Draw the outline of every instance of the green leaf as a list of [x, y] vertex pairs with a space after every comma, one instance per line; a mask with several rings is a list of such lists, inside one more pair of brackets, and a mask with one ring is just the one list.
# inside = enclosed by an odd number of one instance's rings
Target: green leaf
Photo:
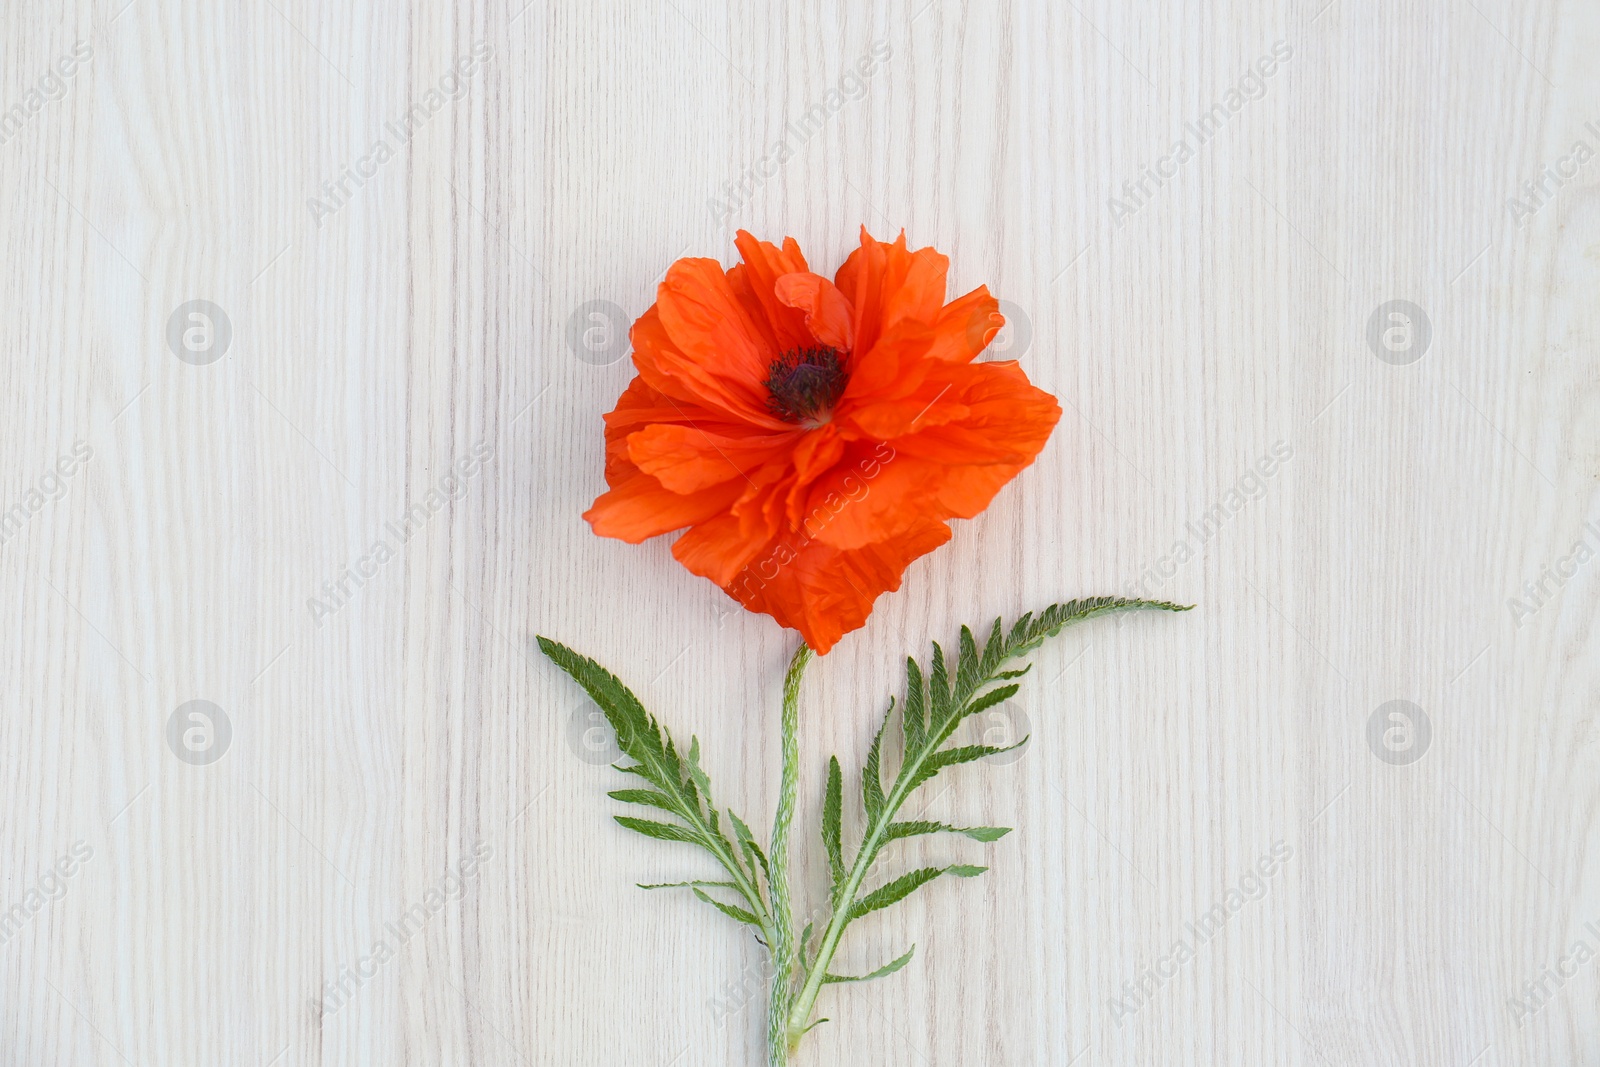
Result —
[[609, 792], [608, 796], [621, 802], [652, 806], [670, 811], [677, 811], [676, 802], [670, 797], [663, 793], [654, 790], [638, 789], [622, 789]]
[[958, 720], [963, 720], [1004, 702], [1019, 691], [1020, 686], [1014, 683], [997, 687], [967, 702], [959, 711]]
[[875, 820], [882, 810], [885, 800], [881, 777], [881, 748], [885, 732], [894, 709], [894, 701], [891, 697], [890, 706], [870, 747], [863, 775], [863, 806], [870, 820]]
[[911, 959], [915, 950], [915, 944], [907, 952], [893, 961], [865, 975], [857, 976], [847, 976], [828, 974], [823, 979], [824, 984], [842, 983], [866, 981], [889, 975], [903, 968]]
[[730, 808], [728, 815], [733, 824], [738, 838], [753, 872], [758, 866], [763, 878], [770, 880], [770, 869], [767, 858], [755, 840], [748, 826]]
[[733, 905], [727, 904], [711, 897], [699, 887], [694, 887], [693, 892], [698, 898], [716, 908], [724, 914], [742, 923], [761, 928], [763, 924], [750, 912]]
[[1029, 738], [1025, 736], [1015, 744], [1007, 746], [969, 745], [939, 750], [928, 755], [920, 762], [914, 775], [908, 779], [907, 792], [913, 791], [932, 778], [940, 771], [950, 767], [978, 760], [1012, 751], [1025, 745]]
[[930, 714], [929, 733], [935, 732], [942, 727], [952, 709], [952, 698], [943, 650], [937, 642], [933, 642], [933, 653], [932, 666], [928, 684]]
[[986, 642], [981, 665], [981, 671], [984, 675], [992, 676], [994, 671], [1004, 659], [1005, 635], [1001, 619], [997, 617], [992, 626], [990, 634]]
[[701, 845], [703, 841], [702, 837], [693, 831], [675, 825], [625, 816], [614, 816], [615, 821], [621, 825], [645, 836], [660, 840], [680, 842]]
[[986, 871], [986, 867], [966, 865], [953, 865], [945, 867], [934, 867], [922, 868], [901, 876], [863, 897], [854, 904], [851, 910], [851, 921], [897, 902], [927, 883], [946, 873], [962, 877], [971, 877]]
[[616, 677], [594, 661], [540, 635], [538, 639], [542, 651], [581, 685], [604, 713], [612, 726], [621, 750], [639, 764], [634, 770], [665, 792], [678, 796], [683, 795], [683, 766], [672, 743], [632, 693]]
[[[767, 863], [752, 839], [742, 843], [748, 870], [735, 847], [723, 831], [708, 777], [701, 766], [698, 739], [692, 739], [687, 760], [680, 756], [673, 739], [645, 709], [638, 699], [619, 679], [591, 659], [541, 635], [537, 639], [543, 653], [583, 687], [608, 718], [623, 752], [633, 763], [617, 763], [617, 770], [645, 780], [653, 789], [622, 789], [610, 794], [619, 801], [656, 807], [676, 817], [682, 825], [615, 815], [618, 824], [653, 839], [697, 845], [711, 854], [728, 874], [730, 884], [749, 907], [738, 911], [756, 917], [764, 935], [769, 933], [763, 924], [768, 914], [760, 883]], [[729, 811], [736, 830], [744, 825]]]
[[694, 784], [700, 795], [709, 801], [711, 794], [710, 781], [700, 765], [700, 750], [697, 736], [692, 736], [690, 751], [688, 757], [688, 766], [689, 780]]
[[736, 889], [740, 888], [735, 883], [720, 881], [708, 881], [694, 880], [680, 882], [647, 884], [643, 883], [635, 883], [639, 888], [650, 890], [685, 887], [703, 887]]
[[926, 688], [920, 667], [914, 659], [907, 657], [907, 681], [906, 698], [902, 719], [905, 736], [905, 745], [907, 749], [915, 749], [921, 746], [926, 732], [925, 712], [926, 706]]
[[1010, 832], [1012, 828], [983, 826], [977, 827], [958, 827], [940, 822], [921, 820], [891, 823], [883, 839], [885, 843], [904, 838], [921, 835], [946, 832], [960, 834], [981, 842], [990, 843], [998, 840]]
[[958, 665], [956, 686], [959, 691], [964, 691], [977, 684], [981, 664], [972, 630], [966, 626], [962, 626], [960, 632]]
[[833, 883], [838, 884], [845, 875], [842, 852], [842, 774], [839, 762], [836, 756], [830, 759], [823, 814], [822, 835], [828, 856]]

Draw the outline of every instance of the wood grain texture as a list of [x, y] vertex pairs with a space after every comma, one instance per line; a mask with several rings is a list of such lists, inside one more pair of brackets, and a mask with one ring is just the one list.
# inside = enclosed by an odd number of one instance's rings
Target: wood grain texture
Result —
[[[1050, 645], [990, 739], [1032, 732], [1021, 760], [969, 771], [929, 799], [929, 816], [1012, 826], [981, 881], [940, 883], [852, 930], [838, 967], [859, 973], [918, 945], [904, 972], [824, 1000], [801, 1064], [1287, 1064], [1562, 1065], [1600, 1062], [1600, 963], [1574, 950], [1600, 951], [1600, 636], [1600, 301], [1600, 160], [1562, 163], [1579, 139], [1600, 150], [1600, 9], [1583, 0], [1124, 4], [1116, 0], [741, 4], [701, 0], [69, 2], [0, 9], [0, 287], [0, 590], [9, 609], [0, 655], [0, 1064], [758, 1064], [763, 1032], [760, 948], [706, 907], [633, 885], [696, 874], [695, 858], [612, 825], [608, 770], [576, 688], [538, 655], [532, 635], [549, 634], [611, 666], [681, 738], [698, 733], [725, 800], [764, 826], [775, 798], [780, 678], [794, 639], [675, 565], [666, 545], [600, 541], [578, 518], [601, 486], [601, 422], [631, 371], [569, 344], [575, 314], [596, 299], [638, 315], [674, 257], [732, 257], [732, 229], [794, 238], [830, 273], [867, 226], [950, 254], [953, 293], [986, 283], [1009, 304], [1008, 354], [1064, 402], [1065, 416], [1043, 456], [814, 669], [805, 681], [800, 890], [823, 897], [817, 826], [827, 754], [856, 771], [903, 655], [967, 622], [1129, 587], [1201, 605], [1192, 615], [1091, 624]], [[1393, 366], [1368, 345], [1369, 319], [1391, 299], [1424, 308], [1432, 338], [1419, 361]], [[232, 340], [214, 363], [184, 362], [168, 343], [169, 320], [193, 299], [222, 308]], [[193, 765], [169, 746], [169, 720], [189, 700], [213, 701], [232, 731], [219, 760]], [[1432, 730], [1418, 760], [1391, 765], [1369, 746], [1369, 720], [1390, 700], [1413, 701]], [[741, 190], [791, 122], [821, 103], [830, 117]], [[889, 58], [831, 106], [843, 72], [877, 45]], [[901, 855], [979, 859], [980, 845], [939, 841]], [[1256, 83], [1245, 74], [1276, 46], [1287, 53]]]

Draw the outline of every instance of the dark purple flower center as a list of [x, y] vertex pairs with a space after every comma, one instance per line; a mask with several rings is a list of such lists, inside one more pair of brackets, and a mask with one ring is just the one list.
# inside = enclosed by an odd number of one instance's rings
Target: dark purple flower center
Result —
[[765, 384], [768, 392], [767, 407], [773, 414], [784, 421], [817, 425], [827, 422], [833, 407], [843, 394], [849, 378], [839, 352], [830, 346], [794, 350], [771, 362]]

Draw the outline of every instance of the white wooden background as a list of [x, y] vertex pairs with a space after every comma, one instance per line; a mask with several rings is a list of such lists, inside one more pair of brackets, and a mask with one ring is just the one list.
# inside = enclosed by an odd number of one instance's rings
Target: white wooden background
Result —
[[[536, 632], [562, 639], [613, 667], [681, 737], [698, 732], [726, 800], [766, 826], [774, 796], [779, 678], [795, 639], [676, 566], [666, 545], [599, 541], [578, 518], [601, 486], [601, 422], [632, 370], [567, 342], [573, 314], [593, 299], [639, 314], [674, 257], [733, 255], [731, 226], [706, 206], [877, 43], [890, 57], [730, 218], [771, 240], [792, 234], [829, 274], [867, 226], [950, 254], [953, 293], [984, 282], [1021, 313], [1005, 344], [1066, 412], [1043, 456], [810, 673], [804, 690], [804, 893], [821, 893], [815, 830], [827, 754], [856, 769], [904, 654], [960, 625], [1138, 582], [1199, 610], [1083, 627], [1049, 647], [993, 740], [1029, 723], [1023, 759], [962, 772], [929, 812], [1014, 826], [978, 882], [941, 882], [851, 933], [840, 966], [867, 969], [917, 943], [905, 972], [825, 1000], [803, 1064], [1285, 1064], [1568, 1065], [1600, 1062], [1600, 961], [1574, 962], [1575, 943], [1600, 949], [1598, 563], [1558, 563], [1600, 518], [1600, 162], [1559, 164], [1577, 139], [1600, 148], [1600, 9], [1590, 0], [1195, 0], [900, 0], [759, 5], [702, 0], [29, 1], [0, 10], [0, 104], [17, 117], [0, 149], [0, 508], [20, 517], [0, 548], [0, 909], [0, 1064], [756, 1064], [762, 999], [728, 999], [761, 972], [752, 940], [695, 901], [632, 886], [701, 872], [695, 855], [620, 831], [577, 690], [533, 649]], [[1128, 218], [1108, 206], [1279, 42], [1293, 55]], [[307, 607], [474, 448], [494, 455], [331, 615]], [[222, 358], [199, 366], [175, 357], [167, 321], [188, 300], [213, 301], [232, 327]], [[168, 747], [168, 719], [188, 700], [213, 701], [232, 730], [218, 760], [192, 765]], [[1181, 967], [1160, 960], [1279, 843], [1288, 861]], [[1378, 359], [1367, 320], [1390, 299], [1422, 307], [1432, 342], [1409, 366]], [[1422, 708], [1432, 733], [1413, 763], [1380, 761], [1366, 732], [1375, 710], [1397, 698]], [[488, 857], [409, 941], [387, 926], [475, 851]], [[488, 55], [403, 145], [390, 126], [477, 46]], [[307, 206], [383, 138], [396, 148], [330, 213]], [[1571, 177], [1520, 224], [1507, 202], [1549, 163]], [[1530, 615], [1507, 605], [1556, 564], [1574, 573]], [[1112, 1002], [1150, 966], [1167, 969], [1138, 1010]], [[308, 1002], [354, 968], [347, 1002], [319, 1019]], [[982, 862], [983, 846], [935, 840], [922, 853]], [[1230, 516], [1204, 543], [1185, 526], [1221, 503]], [[1277, 443], [1293, 457], [1259, 481], [1248, 472]], [[81, 41], [91, 56], [58, 82], [46, 76]]]

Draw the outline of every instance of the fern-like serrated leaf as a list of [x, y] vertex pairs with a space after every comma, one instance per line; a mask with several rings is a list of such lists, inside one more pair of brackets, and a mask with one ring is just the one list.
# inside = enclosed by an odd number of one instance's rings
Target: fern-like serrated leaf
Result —
[[852, 921], [872, 912], [889, 906], [901, 900], [922, 886], [947, 873], [960, 877], [972, 877], [985, 871], [986, 867], [967, 865], [951, 865], [944, 867], [920, 868], [899, 877], [861, 898], [852, 906], [851, 915]]
[[1002, 827], [958, 827], [941, 822], [917, 820], [891, 823], [883, 839], [885, 843], [904, 838], [921, 835], [946, 832], [960, 834], [981, 842], [990, 843], [998, 840], [1010, 832], [1012, 828]]
[[638, 789], [621, 789], [609, 792], [608, 796], [622, 802], [650, 806], [670, 811], [677, 811], [676, 802], [666, 794], [654, 790]]
[[1019, 691], [1020, 686], [1015, 683], [999, 686], [970, 700], [959, 709], [959, 719], [963, 720], [1004, 702]]
[[921, 670], [915, 659], [907, 657], [907, 687], [902, 719], [906, 750], [911, 751], [921, 746], [926, 731], [926, 717], [925, 713], [926, 699], [925, 684]]
[[842, 772], [837, 756], [830, 758], [823, 813], [822, 834], [830, 865], [831, 880], [836, 885], [842, 880], [845, 874], [842, 850]]
[[730, 808], [728, 815], [734, 826], [735, 833], [752, 871], [759, 869], [764, 880], [770, 883], [770, 869], [768, 861], [749, 828]]
[[692, 891], [697, 897], [738, 922], [761, 928], [763, 923], [752, 913], [739, 907], [715, 899], [698, 887], [694, 887]]
[[[700, 765], [700, 748], [697, 736], [692, 736], [687, 765], [689, 779], [698, 791], [700, 796], [706, 799], [708, 804], [711, 796], [711, 789], [708, 777]], [[714, 811], [710, 814], [715, 815]]]
[[1103, 615], [1129, 610], [1152, 609], [1180, 612], [1191, 610], [1194, 605], [1182, 605], [1171, 602], [1113, 597], [1097, 597], [1070, 601], [1055, 605], [1047, 609], [1028, 625], [1025, 640], [1015, 647], [1011, 655], [1021, 655], [1036, 648], [1043, 640], [1058, 633], [1067, 625]]
[[904, 967], [911, 959], [915, 951], [915, 944], [906, 953], [887, 964], [867, 974], [859, 976], [848, 976], [828, 974], [823, 979], [824, 984], [846, 983], [866, 981], [886, 976], [896, 972]]
[[542, 651], [583, 687], [607, 717], [622, 751], [638, 763], [632, 770], [667, 792], [677, 795], [683, 794], [683, 767], [672, 743], [634, 695], [619, 679], [592, 660], [542, 636], [538, 640]]
[[894, 702], [891, 697], [890, 706], [870, 747], [863, 773], [863, 806], [869, 820], [875, 820], [881, 812], [885, 801], [881, 773], [881, 752], [883, 739], [894, 708]]
[[[740, 852], [724, 835], [708, 777], [700, 764], [698, 739], [692, 740], [687, 761], [680, 755], [672, 738], [617, 677], [591, 659], [541, 635], [537, 639], [543, 653], [582, 686], [607, 717], [623, 753], [634, 763], [615, 765], [619, 771], [644, 779], [653, 790], [615, 790], [611, 795], [618, 800], [655, 807], [676, 816], [682, 825], [618, 816], [614, 817], [621, 826], [657, 840], [693, 844], [711, 853], [728, 874], [732, 886], [750, 907], [737, 910], [752, 917], [765, 935], [767, 910], [760, 885], [766, 862], [752, 839], [743, 852], [750, 868], [741, 863]], [[737, 827], [743, 825], [729, 812]]]
[[937, 732], [943, 725], [953, 708], [947, 668], [942, 647], [934, 641], [932, 667], [928, 682], [930, 714], [927, 733], [932, 734]]
[[1025, 745], [1029, 737], [1024, 737], [1015, 744], [1007, 746], [970, 745], [944, 749], [928, 754], [918, 765], [914, 774], [907, 779], [906, 793], [914, 791], [941, 771], [947, 768], [1015, 750]]
[[962, 626], [960, 632], [960, 648], [957, 671], [956, 687], [958, 691], [966, 691], [977, 684], [981, 665], [973, 633], [969, 627]]
[[702, 836], [691, 830], [676, 825], [626, 816], [613, 816], [616, 822], [626, 828], [655, 839], [701, 845], [705, 844]]

